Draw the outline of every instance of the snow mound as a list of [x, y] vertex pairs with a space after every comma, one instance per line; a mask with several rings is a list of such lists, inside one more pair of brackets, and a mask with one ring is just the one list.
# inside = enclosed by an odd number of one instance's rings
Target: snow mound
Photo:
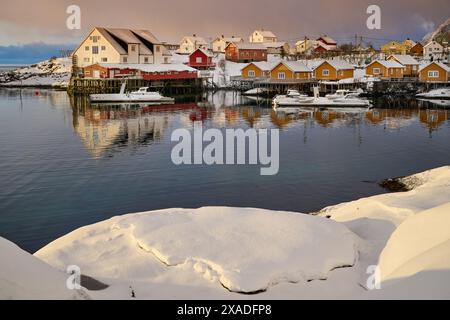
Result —
[[284, 282], [289, 283], [322, 279], [326, 279], [330, 271], [337, 268], [353, 266], [357, 258], [353, 235], [345, 226], [328, 219], [301, 214], [255, 209], [244, 209], [217, 207], [194, 209], [171, 209], [123, 216], [80, 229], [52, 243], [36, 253], [36, 256], [58, 268], [64, 268], [69, 264], [76, 264], [89, 274], [99, 279], [124, 277], [128, 280], [152, 280], [161, 279], [168, 270], [176, 270], [177, 276], [183, 278], [183, 274], [194, 273], [233, 292], [244, 293], [255, 293], [265, 291], [272, 286]]
[[89, 299], [85, 292], [80, 290], [72, 291], [67, 289], [66, 284], [68, 275], [51, 267], [40, 260], [27, 253], [12, 243], [0, 237], [0, 300], [19, 300], [40, 299], [44, 300], [61, 299]]
[[419, 213], [411, 217], [401, 224], [391, 236], [380, 256], [379, 264], [381, 275], [381, 281], [385, 281], [408, 277], [422, 271], [439, 270], [450, 269], [450, 202], [439, 206]]

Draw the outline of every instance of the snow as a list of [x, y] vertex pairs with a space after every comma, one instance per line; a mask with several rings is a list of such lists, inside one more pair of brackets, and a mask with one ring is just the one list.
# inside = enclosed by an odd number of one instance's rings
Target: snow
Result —
[[[250, 293], [264, 291], [281, 282], [303, 282], [325, 278], [332, 269], [353, 265], [356, 259], [353, 235], [342, 225], [327, 219], [301, 214], [254, 209], [246, 209], [211, 207], [194, 210], [174, 209], [124, 216], [82, 229], [58, 240], [36, 253], [36, 256], [53, 265], [62, 268], [69, 263], [78, 265], [92, 276], [102, 278], [114, 278], [120, 275], [127, 275], [128, 279], [141, 280], [151, 280], [156, 278], [160, 272], [161, 267], [177, 269], [180, 274], [184, 272], [192, 273], [232, 292]], [[109, 262], [136, 257], [136, 255], [148, 255], [146, 267], [127, 264], [123, 265], [113, 264], [113, 269]]]
[[57, 58], [44, 61], [37, 64], [17, 69], [17, 70], [0, 74], [0, 85], [15, 86], [44, 86], [65, 87], [67, 86], [71, 76], [72, 62], [71, 58]]
[[[53, 242], [36, 253], [34, 258], [5, 240], [0, 240], [0, 298], [56, 298], [131, 299], [130, 286], [136, 293], [137, 299], [430, 299], [450, 299], [450, 165], [399, 179], [411, 189], [407, 192], [382, 194], [326, 208], [313, 215], [245, 208], [212, 207], [197, 209], [170, 209], [122, 216], [79, 229]], [[63, 287], [66, 277], [64, 271], [68, 265], [78, 265], [83, 273], [108, 285], [106, 289], [98, 291], [67, 292]], [[368, 269], [372, 265], [380, 268], [380, 290], [370, 290]], [[43, 274], [35, 279], [32, 274]], [[39, 281], [45, 281], [43, 288]]]
[[20, 300], [39, 299], [43, 300], [52, 299], [88, 299], [89, 297], [84, 290], [74, 291], [68, 290], [66, 286], [68, 275], [63, 272], [53, 268], [40, 260], [25, 252], [12, 243], [0, 237], [0, 300]]

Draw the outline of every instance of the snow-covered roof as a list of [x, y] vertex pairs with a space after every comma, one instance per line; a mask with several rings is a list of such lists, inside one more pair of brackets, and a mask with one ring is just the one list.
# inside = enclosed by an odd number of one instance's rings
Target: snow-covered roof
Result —
[[[354, 69], [354, 66], [348, 63], [347, 61], [343, 60], [335, 59], [331, 59], [333, 60], [327, 60], [322, 62], [321, 64], [325, 63], [326, 62], [331, 65], [334, 69], [339, 70], [347, 70]], [[319, 66], [318, 64], [317, 68]]]
[[266, 30], [257, 30], [254, 32], [259, 32], [263, 37], [274, 38], [276, 38], [275, 34], [273, 32]]
[[241, 70], [252, 64], [259, 68], [260, 70], [265, 71], [269, 71], [273, 69], [274, 67], [280, 63], [280, 61], [275, 61], [277, 62], [272, 61], [272, 62], [261, 61], [259, 62], [252, 62], [245, 65]]
[[98, 64], [98, 65], [105, 68], [130, 69], [140, 70], [144, 72], [172, 72], [170, 71], [179, 72], [186, 71], [197, 72], [197, 70], [188, 66], [184, 64], [124, 64], [102, 63]]
[[444, 47], [439, 43], [435, 41], [431, 41], [427, 43], [424, 47], [425, 48], [430, 46], [434, 46], [442, 48]]
[[312, 70], [303, 63], [300, 61], [281, 61], [282, 65], [283, 64], [292, 71], [295, 72], [312, 72]]
[[261, 44], [263, 45], [263, 46], [267, 48], [279, 48], [283, 47], [288, 43], [284, 42], [266, 42]]
[[428, 63], [424, 65], [423, 65], [419, 68], [419, 72], [429, 66], [433, 64], [434, 64], [443, 69], [447, 72], [450, 72], [450, 67], [445, 64], [444, 64], [440, 62], [433, 61], [433, 62]]
[[388, 61], [389, 60], [392, 58], [394, 59], [403, 65], [419, 65], [419, 62], [409, 55], [392, 55], [388, 57]]
[[213, 41], [217, 41], [222, 40], [228, 43], [231, 42], [242, 42], [245, 40], [241, 37], [235, 37], [231, 36], [233, 37], [218, 37]]
[[266, 47], [261, 43], [257, 43], [239, 42], [232, 42], [238, 49], [242, 49], [257, 50], [266, 50]]
[[325, 44], [331, 45], [335, 45], [338, 43], [335, 40], [328, 36], [323, 36], [321, 37], [320, 38], [316, 40], [318, 41], [322, 41], [326, 43]]
[[198, 45], [209, 45], [203, 37], [195, 36], [187, 36], [182, 39], [181, 43], [185, 42], [186, 40], [192, 42], [192, 43], [196, 43]]
[[395, 61], [391, 60], [376, 60], [372, 62], [371, 62], [368, 66], [377, 62], [384, 66], [384, 67], [389, 68], [404, 68], [404, 65], [401, 64]]

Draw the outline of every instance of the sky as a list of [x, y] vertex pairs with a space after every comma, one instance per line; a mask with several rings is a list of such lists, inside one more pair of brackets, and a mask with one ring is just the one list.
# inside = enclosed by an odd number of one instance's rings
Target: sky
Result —
[[[16, 0], [2, 2], [0, 13], [0, 63], [20, 59], [20, 48], [25, 45], [28, 51], [25, 60], [29, 60], [35, 46], [43, 54], [43, 48], [47, 47], [50, 53], [69, 46], [76, 46], [94, 26], [115, 27], [131, 27], [147, 29], [153, 32], [161, 41], [177, 42], [185, 35], [197, 34], [206, 37], [213, 37], [224, 34], [248, 37], [253, 30], [261, 28], [272, 31], [283, 41], [293, 42], [306, 36], [314, 38], [327, 33], [341, 43], [354, 41], [355, 35], [368, 37], [364, 40], [377, 46], [389, 40], [402, 40], [408, 37], [420, 41], [424, 35], [433, 30], [450, 16], [450, 0], [261, 0], [129, 0], [125, 1], [101, 0]], [[381, 30], [369, 30], [366, 25], [367, 15], [366, 10], [371, 3], [381, 7]], [[69, 30], [66, 26], [67, 15], [66, 10], [69, 5], [78, 5], [81, 9], [81, 30]]]

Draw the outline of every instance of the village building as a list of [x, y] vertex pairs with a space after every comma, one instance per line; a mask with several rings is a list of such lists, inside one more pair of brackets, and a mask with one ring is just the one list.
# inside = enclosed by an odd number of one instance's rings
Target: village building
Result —
[[290, 54], [290, 47], [288, 43], [286, 42], [269, 42], [261, 44], [265, 47], [266, 47], [268, 55], [269, 54], [278, 55], [282, 57]]
[[436, 41], [431, 41], [425, 45], [424, 48], [424, 59], [432, 61], [436, 61], [444, 60], [444, 48], [441, 44]]
[[419, 77], [420, 81], [427, 82], [446, 82], [450, 81], [450, 67], [440, 62], [433, 61], [424, 66], [419, 69]]
[[195, 68], [201, 70], [210, 69], [216, 66], [215, 65], [213, 61], [213, 59], [214, 55], [210, 52], [206, 50], [200, 49], [196, 49], [193, 53], [189, 55], [189, 60], [188, 65], [193, 68]]
[[409, 50], [409, 54], [413, 56], [420, 57], [422, 57], [424, 54], [424, 46], [419, 42], [418, 42]]
[[241, 62], [245, 63], [261, 61], [267, 61], [267, 48], [260, 43], [247, 43], [239, 42], [235, 43], [233, 42], [228, 44], [225, 50], [225, 54], [226, 60], [236, 62]]
[[335, 81], [354, 77], [354, 66], [343, 60], [337, 60], [328, 60], [324, 61], [317, 65], [317, 66], [314, 70], [314, 75], [317, 80], [322, 80]]
[[260, 61], [262, 62], [252, 62], [247, 65], [242, 69], [241, 70], [241, 74], [242, 78], [250, 79], [255, 78], [269, 78], [270, 76], [270, 72], [273, 68], [276, 63], [272, 62]]
[[410, 49], [416, 45], [416, 42], [408, 38], [403, 42], [404, 47], [405, 46], [407, 50], [407, 51], [408, 53]]
[[254, 43], [259, 43], [276, 42], [278, 41], [277, 37], [273, 32], [266, 30], [260, 29], [262, 30], [256, 30], [251, 34], [249, 38], [249, 42]]
[[113, 63], [136, 64], [159, 64], [171, 62], [171, 54], [164, 46], [151, 32], [146, 30], [107, 28], [95, 27], [73, 53], [72, 58], [73, 62], [74, 74], [80, 74], [83, 68], [90, 65], [98, 63]]
[[297, 41], [295, 45], [297, 55], [298, 54], [310, 54], [312, 51], [317, 45], [317, 41], [308, 39], [303, 40]]
[[317, 44], [321, 46], [327, 50], [328, 51], [336, 50], [337, 48], [337, 42], [333, 39], [330, 37], [325, 35], [321, 37], [316, 40]]
[[406, 68], [405, 66], [396, 61], [392, 60], [387, 61], [385, 60], [376, 60], [369, 64], [366, 68], [366, 75], [379, 78], [386, 79], [394, 79], [403, 78]]
[[224, 35], [220, 36], [222, 37], [217, 37], [212, 43], [212, 48], [213, 52], [218, 53], [225, 53], [225, 49], [228, 44], [232, 42], [244, 42], [244, 39], [240, 37], [230, 36], [232, 37], [224, 37]]
[[403, 43], [402, 43], [395, 41], [390, 41], [390, 42], [382, 46], [381, 47], [381, 52], [387, 56], [395, 54], [406, 55], [409, 50], [407, 46]]
[[197, 70], [183, 64], [124, 64], [102, 63], [98, 63], [84, 68], [84, 78], [105, 79], [127, 78], [132, 77], [145, 80], [166, 80], [189, 79], [194, 79], [198, 78], [198, 72]]
[[419, 66], [420, 66], [419, 62], [409, 55], [391, 55], [386, 59], [391, 61], [395, 61], [405, 66], [405, 70], [404, 71], [403, 76], [408, 77], [417, 77], [418, 75]]
[[167, 50], [174, 51], [178, 51], [180, 48], [180, 44], [176, 43], [168, 42], [163, 42], [163, 44]]
[[280, 61], [270, 72], [270, 78], [273, 80], [307, 80], [312, 78], [312, 70], [300, 61]]
[[209, 45], [207, 41], [202, 37], [200, 37], [195, 34], [192, 36], [184, 36], [180, 43], [180, 47], [177, 53], [182, 54], [190, 54], [194, 52], [195, 50], [200, 49], [207, 50], [209, 49]]

